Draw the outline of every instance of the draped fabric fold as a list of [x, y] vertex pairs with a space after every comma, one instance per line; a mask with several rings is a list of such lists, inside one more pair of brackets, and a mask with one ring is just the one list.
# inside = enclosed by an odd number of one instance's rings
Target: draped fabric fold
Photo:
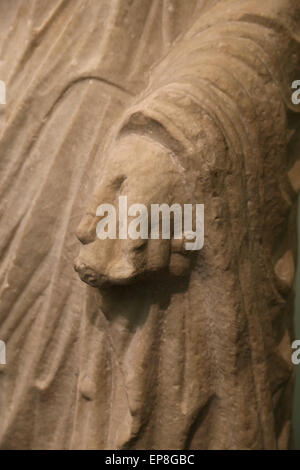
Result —
[[[0, 338], [7, 343], [8, 364], [0, 367], [0, 448], [237, 449], [287, 449], [291, 444], [291, 400], [294, 376], [289, 357], [293, 334], [293, 288], [277, 276], [275, 268], [287, 251], [295, 258], [296, 240], [293, 218], [296, 196], [287, 176], [292, 162], [293, 131], [299, 126], [299, 108], [291, 102], [291, 83], [300, 77], [300, 8], [298, 0], [186, 0], [182, 1], [94, 0], [43, 2], [35, 1], [10, 3], [0, 43], [5, 65], [3, 71], [10, 97], [4, 121], [0, 115], [0, 182], [1, 200]], [[105, 149], [128, 133], [146, 135], [168, 147], [194, 183], [191, 190], [195, 202], [205, 204], [205, 246], [198, 255], [190, 278], [166, 287], [159, 282], [102, 292], [83, 285], [72, 270], [77, 248], [74, 233], [93, 187], [97, 183]], [[14, 30], [20, 50], [16, 56], [10, 38]], [[17, 26], [20, 19], [28, 26], [20, 32]], [[132, 315], [139, 319], [133, 324], [126, 319]]]

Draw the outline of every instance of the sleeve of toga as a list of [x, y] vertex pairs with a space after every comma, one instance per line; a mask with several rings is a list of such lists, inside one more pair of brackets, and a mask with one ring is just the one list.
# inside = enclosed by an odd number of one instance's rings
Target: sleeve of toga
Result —
[[[215, 6], [195, 21], [189, 31], [174, 44], [170, 52], [152, 71], [149, 85], [138, 101], [128, 112], [122, 126], [121, 133], [128, 131], [147, 133], [158, 139], [162, 140], [182, 155], [194, 152], [197, 147], [202, 125], [201, 117], [204, 113], [209, 115], [226, 137], [228, 145], [234, 150], [239, 151], [239, 146], [233, 130], [241, 136], [246, 133], [251, 148], [258, 145], [271, 134], [278, 132], [285, 127], [283, 109], [296, 113], [300, 113], [300, 107], [292, 103], [292, 82], [300, 78], [300, 3], [296, 0], [220, 0]], [[271, 126], [269, 116], [273, 117]]]
[[[280, 229], [274, 226], [274, 220], [280, 218], [280, 213], [274, 218], [274, 210], [285, 212], [282, 194], [290, 192], [287, 181], [288, 165], [288, 145], [299, 123], [300, 106], [292, 103], [293, 82], [300, 78], [300, 4], [298, 0], [220, 0], [214, 7], [195, 20], [189, 31], [177, 41], [162, 61], [152, 70], [149, 86], [128, 111], [121, 126], [120, 135], [132, 132], [148, 135], [173, 151], [184, 167], [197, 164], [200, 172], [208, 172], [208, 179], [221, 169], [227, 186], [228, 199], [232, 201], [231, 195], [232, 187], [238, 188], [253, 225], [250, 229], [258, 238], [263, 231], [271, 244], [275, 243], [276, 232], [280, 236]], [[237, 219], [244, 210], [242, 206], [232, 209], [232, 217]]]

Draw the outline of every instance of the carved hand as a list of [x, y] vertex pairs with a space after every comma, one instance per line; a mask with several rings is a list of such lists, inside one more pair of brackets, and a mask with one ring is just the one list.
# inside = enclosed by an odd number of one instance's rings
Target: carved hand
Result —
[[[146, 137], [132, 134], [121, 139], [115, 144], [107, 158], [101, 180], [92, 197], [92, 201], [77, 230], [77, 235], [82, 244], [79, 256], [75, 263], [75, 268], [83, 281], [95, 287], [99, 287], [108, 284], [128, 284], [140, 278], [148, 276], [155, 272], [169, 272], [173, 275], [180, 276], [187, 274], [190, 264], [190, 252], [184, 249], [184, 238], [175, 240], [171, 235], [170, 239], [146, 239], [119, 238], [118, 232], [119, 226], [119, 196], [126, 196], [128, 208], [134, 204], [143, 204], [148, 210], [148, 226], [150, 235], [150, 224], [151, 204], [166, 204], [170, 206], [174, 203], [183, 205], [190, 202], [189, 187], [185, 179], [185, 172], [176, 159], [168, 149], [156, 142]], [[101, 204], [112, 204], [116, 209], [117, 230], [115, 239], [99, 239], [96, 232], [101, 217], [96, 215], [97, 209]], [[128, 218], [128, 224], [135, 218], [132, 213]]]

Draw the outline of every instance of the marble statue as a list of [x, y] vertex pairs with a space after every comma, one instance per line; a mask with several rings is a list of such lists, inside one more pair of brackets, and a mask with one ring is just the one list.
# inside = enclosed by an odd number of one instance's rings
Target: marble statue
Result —
[[[292, 101], [292, 83], [300, 78], [300, 3], [294, 0], [21, 0], [2, 0], [0, 22], [0, 78], [6, 85], [6, 105], [1, 105], [0, 122], [1, 259], [0, 272], [0, 339], [6, 343], [6, 365], [0, 365], [0, 446], [4, 449], [286, 449], [292, 447], [291, 416], [294, 374], [292, 361], [294, 280], [296, 249], [296, 197], [300, 187], [300, 106]], [[205, 204], [205, 244], [200, 251], [185, 251], [177, 240], [101, 240], [96, 236], [97, 208], [101, 203], [114, 203], [121, 194], [133, 203]]]

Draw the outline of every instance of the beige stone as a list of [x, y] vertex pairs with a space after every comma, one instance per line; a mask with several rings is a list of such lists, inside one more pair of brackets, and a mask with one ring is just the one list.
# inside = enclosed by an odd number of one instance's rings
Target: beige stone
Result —
[[[299, 106], [292, 104], [292, 81], [300, 79], [299, 2], [295, 0], [77, 0], [2, 0], [0, 20], [0, 76], [7, 88], [5, 111], [0, 113], [0, 188], [1, 194], [0, 337], [7, 345], [7, 364], [0, 366], [0, 444], [2, 449], [284, 449], [291, 447], [291, 414], [294, 377], [289, 351], [293, 338], [293, 295], [291, 267], [296, 251], [295, 207], [299, 166], [295, 158], [299, 144]], [[205, 245], [201, 251], [187, 253], [177, 240], [100, 240], [96, 235], [96, 208], [102, 203], [115, 203], [118, 195], [126, 195], [130, 203], [205, 204]]]

